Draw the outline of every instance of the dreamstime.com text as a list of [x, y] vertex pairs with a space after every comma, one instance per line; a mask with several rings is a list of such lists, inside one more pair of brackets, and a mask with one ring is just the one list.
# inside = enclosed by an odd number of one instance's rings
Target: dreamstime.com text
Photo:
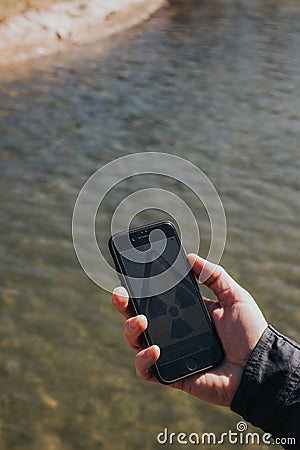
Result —
[[167, 444], [178, 444], [185, 445], [189, 444], [198, 445], [222, 445], [228, 443], [234, 445], [240, 444], [253, 445], [296, 445], [296, 437], [280, 437], [272, 438], [271, 434], [269, 433], [260, 434], [256, 432], [247, 432], [248, 426], [246, 422], [241, 421], [236, 424], [236, 430], [229, 430], [218, 435], [212, 432], [208, 432], [198, 433], [194, 432], [190, 433], [178, 432], [170, 432], [167, 427], [161, 432], [157, 434], [156, 439], [158, 443], [162, 445]]

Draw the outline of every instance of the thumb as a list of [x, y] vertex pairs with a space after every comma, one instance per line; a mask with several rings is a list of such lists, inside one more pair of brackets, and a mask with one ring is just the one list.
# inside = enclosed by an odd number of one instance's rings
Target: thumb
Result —
[[244, 293], [244, 289], [236, 283], [232, 277], [220, 266], [210, 262], [194, 254], [191, 254], [187, 256], [189, 262], [197, 279], [203, 284], [212, 290], [220, 302], [223, 302], [229, 306], [233, 303], [238, 301], [241, 296], [241, 293]]

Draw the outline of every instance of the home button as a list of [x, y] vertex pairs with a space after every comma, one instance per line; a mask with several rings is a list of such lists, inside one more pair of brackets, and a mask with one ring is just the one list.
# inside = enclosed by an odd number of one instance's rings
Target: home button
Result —
[[186, 362], [186, 367], [191, 371], [195, 370], [196, 368], [197, 370], [197, 363], [196, 359], [192, 358], [188, 358]]

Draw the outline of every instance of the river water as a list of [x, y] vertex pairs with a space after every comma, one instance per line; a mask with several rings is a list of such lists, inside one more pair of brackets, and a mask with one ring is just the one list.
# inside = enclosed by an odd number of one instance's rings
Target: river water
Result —
[[[212, 432], [218, 435], [236, 427], [239, 417], [223, 408], [207, 405], [180, 392], [138, 381], [133, 370], [133, 353], [126, 347], [121, 334], [122, 318], [112, 310], [109, 293], [95, 285], [80, 268], [72, 245], [71, 220], [75, 200], [83, 184], [96, 169], [118, 157], [141, 151], [165, 152], [184, 157], [198, 166], [213, 182], [223, 202], [227, 219], [227, 241], [222, 263], [234, 277], [254, 295], [269, 322], [294, 339], [300, 339], [299, 281], [300, 103], [300, 7], [298, 1], [214, 1], [176, 2], [144, 24], [111, 40], [105, 47], [97, 43], [34, 64], [15, 73], [14, 77], [1, 83], [1, 178], [1, 280], [0, 357], [0, 450], [145, 449], [160, 448], [155, 436], [165, 428], [172, 432]], [[129, 179], [107, 196], [98, 231], [99, 244], [105, 249], [112, 215], [119, 199], [143, 187], [155, 186], [171, 190], [197, 210], [195, 199], [181, 186], [151, 175]], [[204, 255], [209, 242], [209, 225], [206, 217], [199, 213], [202, 229]], [[156, 219], [160, 214], [154, 211], [147, 219]], [[227, 441], [221, 448], [229, 449], [234, 447]], [[250, 447], [239, 443], [235, 448]], [[169, 448], [183, 448], [175, 443]], [[269, 448], [254, 445], [250, 448]]]

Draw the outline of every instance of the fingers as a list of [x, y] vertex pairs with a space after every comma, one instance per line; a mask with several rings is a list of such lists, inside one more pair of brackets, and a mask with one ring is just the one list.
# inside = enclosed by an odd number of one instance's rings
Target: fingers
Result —
[[131, 317], [132, 314], [129, 307], [129, 297], [127, 292], [124, 287], [118, 287], [114, 289], [112, 296], [112, 302], [115, 309], [123, 315], [127, 319], [124, 324], [123, 331], [125, 339], [129, 347], [137, 351], [141, 350], [143, 348], [141, 335], [148, 325], [147, 319], [144, 315], [140, 315]]
[[121, 286], [120, 286], [116, 288], [115, 288], [112, 295], [112, 303], [115, 309], [123, 315], [126, 319], [130, 317], [131, 315], [130, 311], [129, 310], [129, 297], [127, 292], [125, 288]]
[[141, 350], [143, 347], [142, 339], [141, 338], [141, 334], [144, 332], [148, 325], [147, 318], [143, 315], [139, 315], [130, 318], [125, 321], [123, 329], [125, 339], [129, 347], [137, 351]]
[[153, 381], [154, 382], [158, 382], [155, 376], [153, 369], [154, 364], [158, 359], [160, 355], [160, 348], [156, 345], [154, 345], [141, 351], [136, 355], [135, 360], [136, 373], [139, 378], [143, 380]]
[[193, 269], [194, 274], [199, 280], [199, 281], [212, 290], [217, 297], [219, 301], [224, 301], [228, 303], [231, 303], [239, 300], [240, 293], [245, 291], [244, 289], [236, 283], [226, 271], [220, 266], [212, 263], [211, 263], [195, 254], [191, 254], [187, 257]]
[[147, 327], [148, 325], [147, 318], [143, 315], [141, 315], [130, 317], [131, 315], [129, 308], [129, 297], [125, 288], [121, 287], [116, 287], [113, 292], [112, 301], [114, 308], [123, 315], [127, 319], [124, 324], [123, 330], [125, 339], [130, 348], [138, 352], [135, 358], [136, 375], [141, 379], [158, 382], [155, 376], [152, 365], [156, 362], [160, 355], [160, 350], [158, 346], [154, 345], [148, 348], [144, 349], [143, 348], [141, 336]]

